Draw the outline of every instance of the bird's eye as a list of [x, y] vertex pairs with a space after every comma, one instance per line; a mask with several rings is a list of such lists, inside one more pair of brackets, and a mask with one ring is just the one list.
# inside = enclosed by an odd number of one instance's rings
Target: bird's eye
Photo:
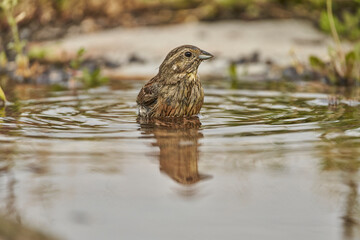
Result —
[[192, 55], [192, 53], [190, 52], [185, 52], [185, 56], [187, 57], [191, 57]]

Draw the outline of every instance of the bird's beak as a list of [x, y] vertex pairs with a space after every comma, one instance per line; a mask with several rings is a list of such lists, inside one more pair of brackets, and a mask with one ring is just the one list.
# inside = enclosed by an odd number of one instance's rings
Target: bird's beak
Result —
[[199, 56], [197, 57], [201, 60], [206, 60], [214, 57], [213, 55], [203, 50], [201, 50], [201, 52]]

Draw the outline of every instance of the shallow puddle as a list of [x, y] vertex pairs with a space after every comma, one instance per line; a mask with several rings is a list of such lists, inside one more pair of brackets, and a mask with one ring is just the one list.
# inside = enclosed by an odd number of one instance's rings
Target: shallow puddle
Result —
[[360, 219], [358, 192], [360, 159], [360, 110], [357, 102], [343, 102], [335, 107], [328, 107], [328, 98], [326, 94], [284, 93], [273, 91], [233, 90], [210, 86], [205, 87], [205, 103], [200, 117], [183, 121], [146, 123], [137, 121], [135, 99], [142, 82], [130, 82], [130, 89], [122, 90], [99, 89], [81, 93], [76, 97], [64, 92], [48, 98], [22, 101], [17, 107], [11, 106], [0, 113], [0, 207], [3, 214], [23, 223], [53, 234], [63, 239], [249, 239], [325, 239], [359, 239], [360, 231], [357, 223]]

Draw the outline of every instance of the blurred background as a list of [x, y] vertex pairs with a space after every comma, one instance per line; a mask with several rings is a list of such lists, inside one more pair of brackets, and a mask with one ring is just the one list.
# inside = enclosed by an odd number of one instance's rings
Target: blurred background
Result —
[[[320, 79], [334, 85], [351, 85], [358, 81], [359, 59], [360, 18], [359, 1], [343, 0], [307, 0], [303, 1], [259, 0], [254, 1], [216, 0], [205, 1], [197, 0], [170, 0], [156, 1], [136, 0], [132, 1], [122, 0], [95, 1], [48, 0], [3, 0], [1, 4], [0, 35], [0, 60], [3, 74], [10, 75], [19, 82], [49, 83], [46, 79], [52, 70], [44, 63], [62, 63], [65, 68], [69, 66], [74, 70], [83, 69], [83, 60], [75, 67], [69, 63], [77, 57], [87, 59], [88, 71], [80, 73], [88, 78], [96, 79], [104, 75], [112, 79], [126, 78], [145, 79], [157, 72], [152, 69], [156, 68], [169, 50], [179, 45], [190, 43], [213, 52], [218, 57], [202, 72], [209, 77], [243, 77], [245, 81], [254, 78], [268, 79], [301, 78]], [[64, 85], [77, 71], [63, 71], [52, 75], [62, 75], [62, 79], [52, 79], [50, 85]], [[258, 66], [243, 68], [240, 64], [262, 62]], [[13, 60], [18, 67], [6, 65]], [[101, 84], [102, 79], [97, 79], [99, 83], [91, 83], [95, 85]], [[137, 66], [140, 62], [144, 66]]]
[[[306, 0], [302, 1], [294, 0], [285, 1], [279, 0], [257, 0], [253, 1], [239, 0], [211, 0], [207, 1], [197, 0], [133, 0], [109, 0], [105, 1], [97, 0], [84, 1], [60, 0], [24, 0], [17, 3], [13, 13], [20, 28], [22, 38], [34, 40], [46, 40], [61, 37], [70, 32], [79, 33], [97, 31], [108, 28], [121, 26], [132, 27], [200, 21], [212, 22], [221, 20], [238, 19], [251, 21], [269, 19], [286, 19], [293, 18], [310, 20], [315, 27], [330, 34], [330, 27], [327, 19], [326, 0]], [[359, 40], [359, 1], [345, 0], [333, 0], [334, 21], [340, 35], [351, 40]], [[3, 12], [1, 21], [2, 39], [9, 30], [9, 25]]]

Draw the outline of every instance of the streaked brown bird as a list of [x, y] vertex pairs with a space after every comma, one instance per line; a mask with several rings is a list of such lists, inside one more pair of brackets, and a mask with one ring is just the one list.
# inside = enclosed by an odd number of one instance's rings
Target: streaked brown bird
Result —
[[202, 61], [213, 57], [213, 55], [192, 45], [183, 45], [170, 51], [163, 62], [160, 66], [158, 74], [145, 84], [139, 93], [137, 99], [139, 117], [152, 118], [175, 117], [188, 117], [198, 114], [203, 104], [204, 94], [197, 72], [199, 66]]

